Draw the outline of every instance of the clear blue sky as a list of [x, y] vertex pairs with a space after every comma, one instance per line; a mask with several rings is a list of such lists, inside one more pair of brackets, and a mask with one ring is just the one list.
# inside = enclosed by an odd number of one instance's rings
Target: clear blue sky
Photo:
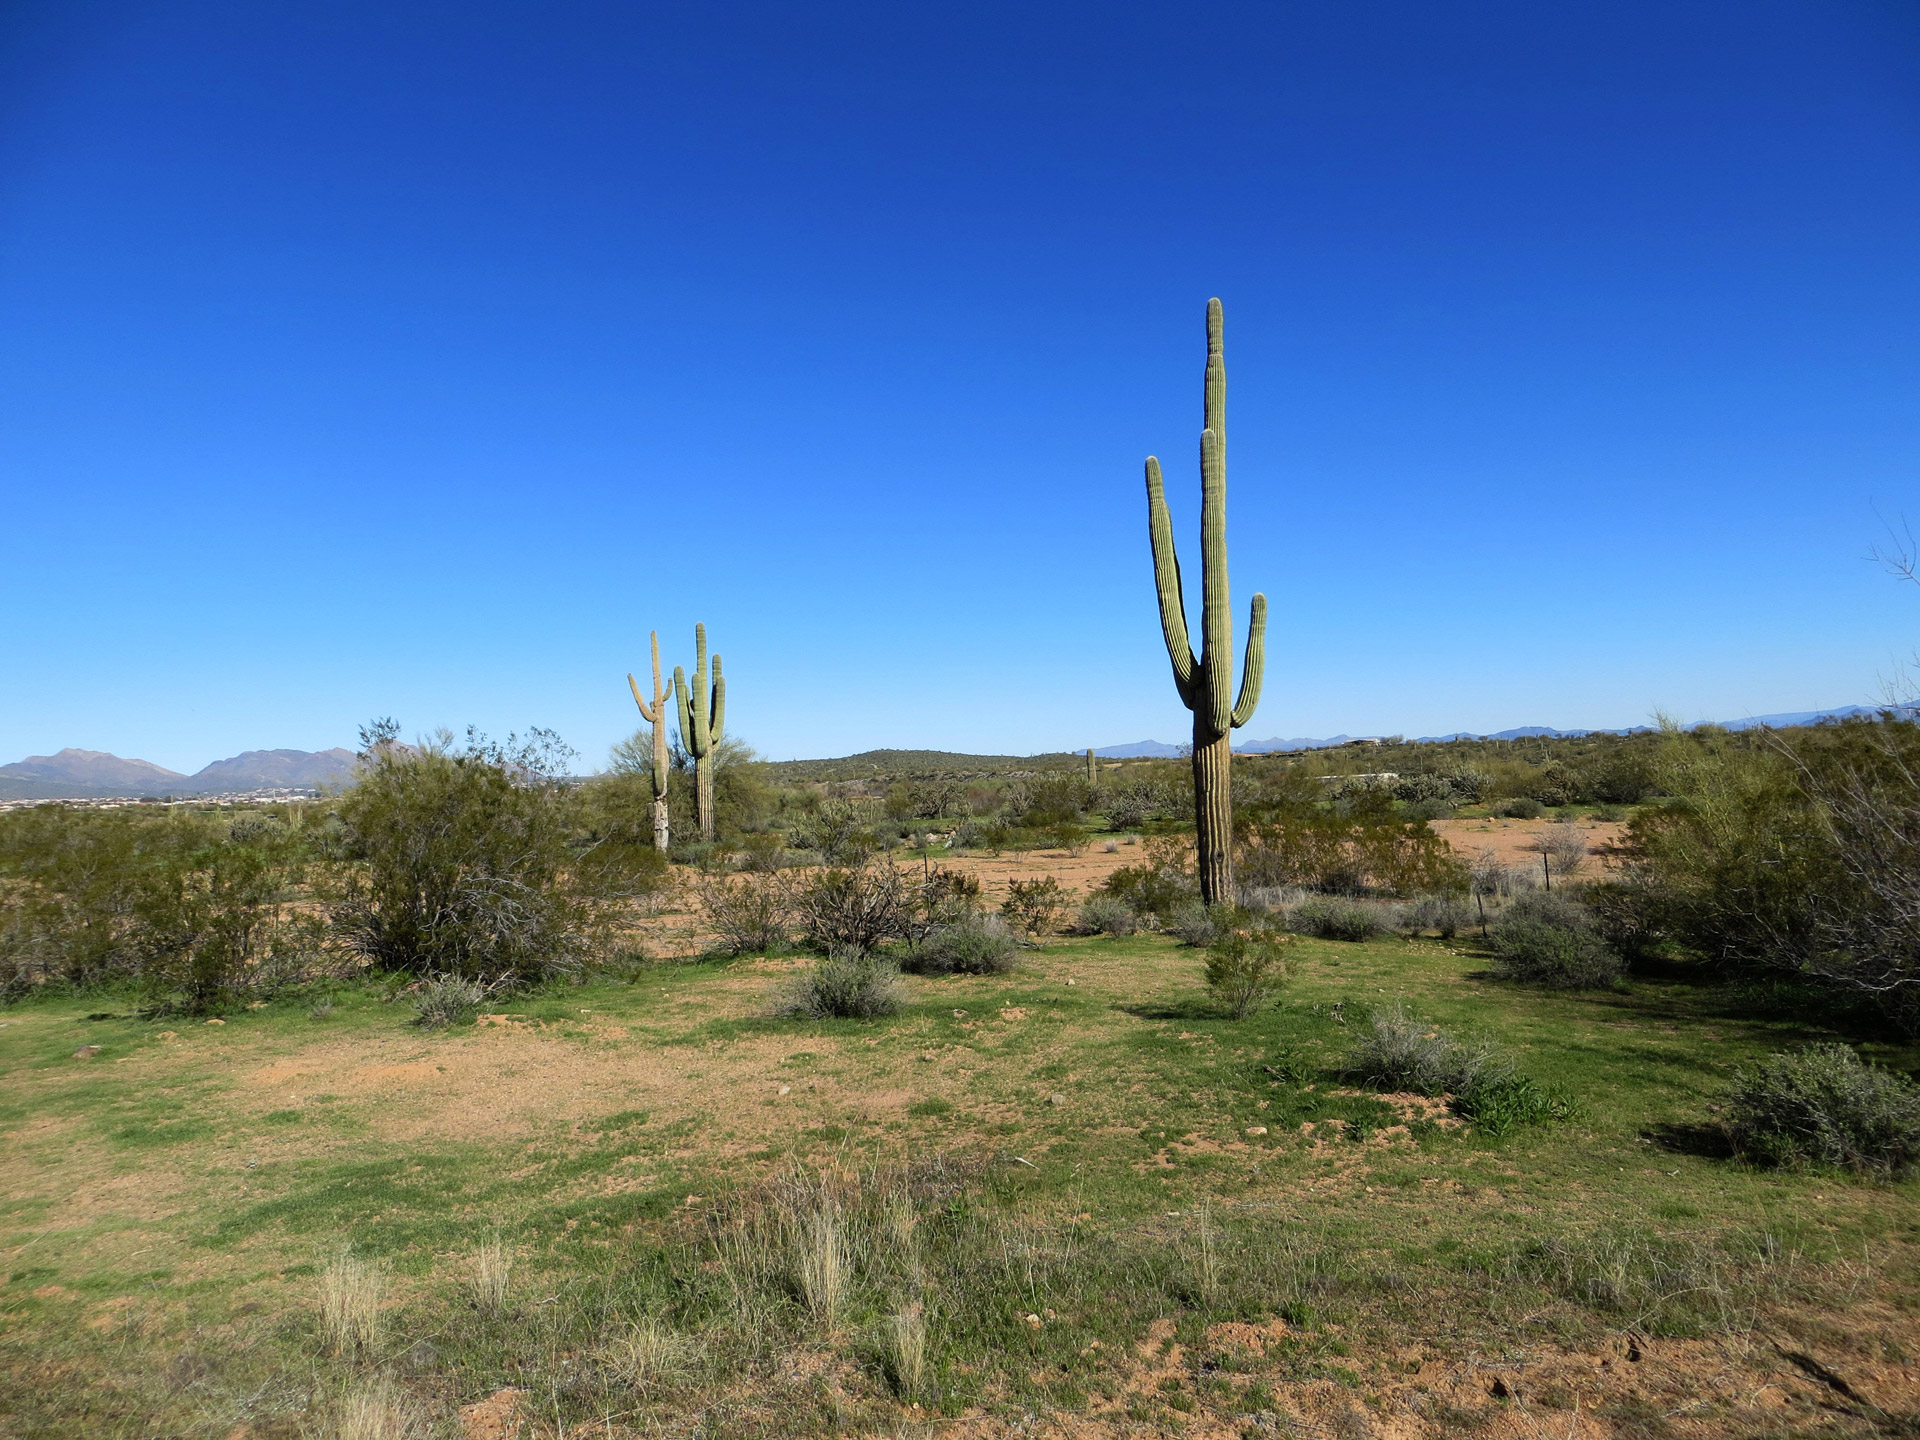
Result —
[[243, 748], [351, 744], [358, 721], [556, 728], [594, 763], [637, 722], [623, 682], [658, 627], [669, 661], [689, 662], [697, 619], [728, 661], [732, 729], [775, 758], [901, 746], [1020, 752], [1185, 735], [1155, 623], [1140, 471], [1148, 452], [1167, 462], [1181, 537], [1195, 543], [1203, 302], [1225, 300], [1231, 392], [1230, 540], [1238, 626], [1256, 587], [1272, 600], [1266, 698], [1245, 737], [1639, 722], [1656, 706], [1693, 720], [1868, 700], [1920, 638], [1920, 599], [1865, 559], [1889, 517], [1920, 510], [1920, 6], [1885, 3], [1036, 5], [112, 4], [59, 0], [0, 11], [0, 760], [77, 744], [189, 769]]

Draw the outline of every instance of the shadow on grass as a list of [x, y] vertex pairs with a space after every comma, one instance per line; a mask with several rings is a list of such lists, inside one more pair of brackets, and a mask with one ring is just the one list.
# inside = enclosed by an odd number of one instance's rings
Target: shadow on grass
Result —
[[1165, 1002], [1121, 1004], [1116, 1009], [1140, 1019], [1166, 1021], [1220, 1021], [1227, 1018], [1220, 1006], [1208, 999], [1192, 998]]
[[1713, 1123], [1657, 1123], [1642, 1130], [1641, 1135], [1658, 1148], [1673, 1153], [1713, 1159], [1731, 1160], [1735, 1153], [1724, 1126]]

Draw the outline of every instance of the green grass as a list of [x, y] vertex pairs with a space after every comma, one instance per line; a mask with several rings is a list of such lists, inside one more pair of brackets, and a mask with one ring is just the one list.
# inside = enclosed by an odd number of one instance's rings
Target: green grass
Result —
[[[1827, 1037], [1836, 1018], [1782, 996], [1733, 995], [1680, 970], [1593, 995], [1531, 992], [1490, 981], [1464, 943], [1308, 943], [1283, 1002], [1236, 1022], [1210, 1005], [1196, 954], [1144, 936], [1057, 942], [1007, 976], [912, 980], [905, 1011], [878, 1022], [772, 1019], [765, 1000], [781, 979], [746, 962], [670, 964], [500, 1005], [516, 1022], [423, 1036], [378, 985], [340, 988], [324, 1021], [295, 997], [211, 1027], [83, 1017], [130, 1008], [107, 998], [49, 999], [0, 1011], [0, 1434], [207, 1435], [317, 1433], [354, 1369], [319, 1342], [316, 1272], [343, 1242], [388, 1268], [392, 1290], [385, 1364], [442, 1415], [509, 1382], [541, 1395], [557, 1420], [635, 1434], [649, 1417], [730, 1434], [883, 1433], [912, 1415], [884, 1353], [885, 1315], [922, 1305], [932, 1361], [919, 1415], [1085, 1413], [1173, 1431], [1196, 1415], [1317, 1414], [1316, 1379], [1397, 1412], [1463, 1404], [1406, 1369], [1408, 1347], [1440, 1357], [1558, 1347], [1599, 1354], [1611, 1332], [1706, 1338], [1766, 1320], [1843, 1369], [1870, 1345], [1905, 1345], [1920, 1219], [1915, 1186], [1751, 1170], [1714, 1152], [1711, 1110], [1735, 1067], [1784, 1046]], [[1369, 1007], [1397, 1000], [1451, 1029], [1498, 1039], [1528, 1078], [1575, 1101], [1573, 1119], [1488, 1129], [1415, 1116], [1340, 1079], [1340, 1060]], [[792, 1251], [811, 1211], [781, 1174], [835, 1175], [851, 1273], [842, 1312], [825, 1324], [803, 1301]], [[696, 1343], [680, 1371], [634, 1389], [606, 1348], [641, 1316], [661, 1317]], [[463, 1297], [466, 1256], [496, 1228], [519, 1253], [508, 1313], [486, 1316]], [[1234, 1325], [1278, 1326], [1264, 1356], [1226, 1337]], [[1867, 1053], [1909, 1069], [1920, 1057], [1880, 1040]], [[904, 1239], [894, 1215], [904, 1193], [917, 1222]], [[1153, 1336], [1175, 1347], [1141, 1360], [1134, 1347]]]

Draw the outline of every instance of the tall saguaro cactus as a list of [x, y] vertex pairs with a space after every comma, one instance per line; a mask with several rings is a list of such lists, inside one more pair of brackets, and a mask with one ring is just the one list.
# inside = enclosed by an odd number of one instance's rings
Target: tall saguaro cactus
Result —
[[669, 757], [667, 730], [666, 692], [663, 687], [657, 631], [651, 633], [652, 687], [652, 706], [644, 698], [631, 673], [627, 677], [642, 718], [652, 726], [652, 771], [654, 844], [663, 854], [670, 849], [670, 824], [668, 803]]
[[674, 679], [682, 743], [695, 762], [697, 819], [702, 840], [709, 842], [715, 839], [714, 786], [714, 751], [722, 739], [725, 704], [725, 688], [720, 655], [713, 654], [711, 683], [707, 673], [708, 651], [704, 623], [696, 624], [696, 668], [690, 688], [682, 667], [675, 666]]
[[1180, 698], [1193, 714], [1192, 768], [1196, 807], [1199, 879], [1202, 897], [1208, 903], [1234, 900], [1233, 849], [1230, 778], [1231, 732], [1249, 721], [1259, 701], [1264, 667], [1265, 595], [1253, 597], [1244, 673], [1238, 699], [1233, 699], [1233, 625], [1230, 611], [1226, 538], [1226, 391], [1222, 309], [1218, 298], [1208, 301], [1206, 323], [1208, 350], [1204, 382], [1204, 427], [1201, 434], [1203, 612], [1201, 654], [1196, 658], [1190, 645], [1181, 575], [1158, 459], [1150, 456], [1145, 463], [1150, 535], [1162, 628]]

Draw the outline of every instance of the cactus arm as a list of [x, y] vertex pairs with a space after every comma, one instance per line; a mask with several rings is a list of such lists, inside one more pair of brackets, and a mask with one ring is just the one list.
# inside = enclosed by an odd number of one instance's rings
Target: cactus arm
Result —
[[1149, 507], [1149, 528], [1162, 630], [1179, 697], [1189, 709], [1195, 705], [1195, 674], [1197, 665], [1191, 649], [1185, 616], [1181, 573], [1165, 498], [1163, 476], [1157, 458], [1149, 457], [1144, 464]]
[[693, 732], [688, 687], [683, 667], [675, 666], [673, 681], [678, 712], [679, 728], [683, 746], [688, 748], [688, 753], [692, 754]]
[[1264, 662], [1264, 640], [1267, 617], [1266, 596], [1258, 592], [1253, 599], [1242, 683], [1238, 700], [1232, 711], [1231, 722], [1234, 728], [1242, 727], [1250, 720], [1259, 702], [1263, 682]]
[[1217, 432], [1209, 428], [1201, 435], [1203, 586], [1203, 649], [1201, 659], [1204, 694], [1196, 697], [1204, 704], [1207, 721], [1214, 735], [1225, 733], [1231, 728], [1232, 700], [1232, 621], [1230, 608], [1226, 540], [1225, 470], [1223, 441]]
[[630, 671], [627, 676], [632, 693], [643, 719], [649, 723], [658, 723], [658, 717], [656, 713], [650, 710], [638, 687]]
[[726, 691], [720, 656], [716, 653], [713, 657], [713, 685], [710, 728], [710, 742], [715, 745], [719, 744], [723, 735]]

